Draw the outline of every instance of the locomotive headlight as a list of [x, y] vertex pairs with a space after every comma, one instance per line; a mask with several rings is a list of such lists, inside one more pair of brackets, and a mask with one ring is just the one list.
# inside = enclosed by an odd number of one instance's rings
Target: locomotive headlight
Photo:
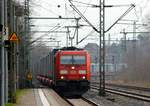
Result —
[[85, 79], [87, 77], [83, 76], [82, 75], [82, 79]]
[[86, 74], [86, 70], [79, 70], [79, 74]]
[[73, 67], [72, 65], [71, 69], [75, 69], [74, 65]]
[[59, 77], [62, 79], [64, 79], [64, 76]]
[[60, 70], [60, 74], [68, 74], [68, 71], [66, 70]]

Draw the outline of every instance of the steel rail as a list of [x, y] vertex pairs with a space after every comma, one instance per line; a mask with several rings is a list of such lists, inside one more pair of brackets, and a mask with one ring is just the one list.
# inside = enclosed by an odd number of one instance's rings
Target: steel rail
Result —
[[[123, 90], [114, 89], [110, 88], [105, 88], [105, 91], [111, 93], [119, 95], [128, 97], [140, 100], [148, 102], [150, 102], [150, 96], [139, 94], [127, 91]], [[96, 86], [91, 86], [92, 89], [98, 90], [100, 89]]]
[[[117, 84], [105, 83], [105, 85], [110, 86], [119, 87], [124, 88], [137, 90], [146, 91], [150, 92], [150, 88], [142, 87], [133, 86], [127, 85], [121, 85]], [[91, 82], [94, 84], [100, 84], [97, 82]]]
[[84, 97], [80, 98], [93, 106], [99, 106], [99, 104], [95, 103], [95, 102]]
[[62, 97], [66, 102], [72, 106], [74, 106], [74, 104], [70, 102], [67, 98], [63, 97]]
[[[99, 106], [99, 104], [95, 103], [95, 102], [88, 99], [84, 97], [80, 97], [82, 98], [76, 98], [82, 100], [86, 102], [92, 106]], [[76, 104], [72, 103], [68, 98], [62, 97], [64, 100], [72, 106], [76, 106]]]
[[119, 87], [131, 89], [137, 90], [146, 91], [150, 92], [150, 88], [140, 87], [135, 86], [123, 85], [114, 84], [106, 83], [106, 85], [110, 86]]

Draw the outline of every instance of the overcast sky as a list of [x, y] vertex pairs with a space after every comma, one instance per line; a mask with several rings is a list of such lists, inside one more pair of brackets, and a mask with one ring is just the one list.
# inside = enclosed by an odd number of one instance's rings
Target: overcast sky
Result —
[[[30, 3], [30, 8], [32, 11], [32, 16], [43, 17], [60, 17], [58, 16], [67, 17], [79, 17], [79, 15], [70, 7], [70, 3], [66, 0], [32, 0]], [[143, 21], [142, 20], [148, 12], [150, 5], [149, 0], [106, 0], [106, 5], [119, 5], [134, 4], [137, 6], [131, 12], [124, 17], [124, 19], [134, 20], [138, 20], [142, 25]], [[74, 4], [93, 25], [98, 28], [99, 22], [99, 8], [94, 8], [90, 5], [85, 5], [78, 2], [83, 2], [83, 3], [99, 5], [99, 0], [73, 0], [74, 2], [73, 1]], [[32, 28], [32, 30], [49, 30], [53, 28], [59, 24], [62, 27], [57, 28], [57, 31], [64, 31], [68, 30], [64, 27], [67, 26], [72, 26], [76, 25], [75, 21], [73, 20], [32, 20], [34, 25], [40, 26]], [[106, 29], [112, 25], [129, 7], [130, 6], [122, 6], [124, 7], [120, 7], [106, 8], [105, 19], [105, 29]], [[108, 38], [108, 34], [110, 34], [113, 39], [119, 38], [122, 37], [122, 33], [121, 35], [120, 33], [124, 27], [127, 31], [132, 31], [133, 26], [129, 25], [123, 25], [117, 24], [107, 33], [106, 34], [106, 39]], [[61, 45], [65, 46], [66, 42], [66, 34], [64, 33], [50, 33], [46, 36], [46, 38], [51, 37], [61, 41]], [[92, 28], [88, 26], [84, 26], [86, 27], [81, 27], [79, 30], [79, 41], [91, 32]], [[95, 32], [91, 34], [91, 35], [88, 39], [82, 42], [79, 46], [83, 46], [89, 42], [97, 42], [98, 44], [98, 34]], [[88, 25], [82, 18], [79, 22], [81, 24]], [[71, 33], [70, 34], [72, 37], [74, 34], [74, 29], [70, 28]], [[43, 34], [36, 33], [34, 36], [37, 37]], [[40, 27], [42, 26], [50, 26], [48, 27]], [[140, 30], [142, 28], [140, 28], [136, 30]], [[75, 41], [74, 39], [74, 43], [75, 45]], [[129, 22], [132, 23], [134, 22]]]

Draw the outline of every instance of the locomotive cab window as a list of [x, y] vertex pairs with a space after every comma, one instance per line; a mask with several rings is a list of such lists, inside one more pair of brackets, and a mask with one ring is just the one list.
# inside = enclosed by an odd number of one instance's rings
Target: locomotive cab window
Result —
[[61, 64], [71, 64], [72, 62], [72, 56], [61, 56], [60, 61]]
[[73, 64], [85, 64], [85, 56], [73, 56]]
[[67, 56], [61, 56], [60, 61], [61, 64], [85, 64], [85, 56], [71, 55]]

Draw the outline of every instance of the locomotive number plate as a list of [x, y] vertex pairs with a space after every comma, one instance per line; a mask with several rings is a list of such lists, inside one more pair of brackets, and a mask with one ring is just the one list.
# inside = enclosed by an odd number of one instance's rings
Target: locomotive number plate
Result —
[[71, 69], [70, 74], [76, 74], [78, 72], [74, 70], [72, 70]]

